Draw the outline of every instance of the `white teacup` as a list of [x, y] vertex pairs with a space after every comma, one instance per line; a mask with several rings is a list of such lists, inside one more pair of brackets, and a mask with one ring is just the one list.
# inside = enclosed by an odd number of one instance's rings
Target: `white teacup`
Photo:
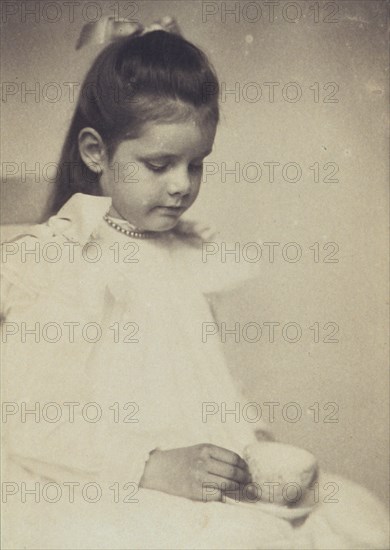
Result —
[[261, 441], [248, 445], [244, 450], [243, 457], [247, 462], [254, 486], [261, 501], [281, 505], [293, 505], [307, 500], [307, 491], [317, 478], [318, 474], [318, 464], [314, 455], [303, 449], [287, 444], [270, 441]]

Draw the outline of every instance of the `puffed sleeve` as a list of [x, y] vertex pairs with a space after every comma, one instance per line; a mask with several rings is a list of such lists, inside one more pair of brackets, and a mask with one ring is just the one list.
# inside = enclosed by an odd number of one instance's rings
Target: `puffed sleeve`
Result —
[[41, 245], [34, 234], [17, 236], [14, 240], [2, 243], [0, 251], [1, 253], [1, 317], [3, 320], [7, 318], [12, 307], [21, 307], [30, 303], [38, 296], [42, 289], [42, 285], [48, 285], [48, 276], [43, 276], [44, 268], [43, 264], [40, 260], [40, 251]]
[[[150, 453], [155, 447], [152, 440], [143, 433], [136, 422], [124, 422], [125, 411], [129, 420], [138, 420], [135, 409], [122, 410], [124, 403], [116, 404], [115, 396], [108, 386], [101, 387], [95, 367], [96, 344], [104, 339], [108, 341], [112, 334], [105, 318], [111, 300], [105, 285], [104, 262], [95, 264], [86, 262], [76, 254], [72, 261], [65, 255], [57, 262], [46, 261], [41, 254], [36, 262], [33, 255], [21, 256], [22, 246], [31, 251], [37, 245], [41, 253], [46, 241], [34, 234], [16, 240], [3, 264], [2, 383], [4, 447], [8, 468], [17, 465], [23, 472], [53, 480], [57, 482], [86, 480], [94, 482], [139, 482]], [[61, 236], [50, 237], [50, 242], [60, 244], [65, 241]]]

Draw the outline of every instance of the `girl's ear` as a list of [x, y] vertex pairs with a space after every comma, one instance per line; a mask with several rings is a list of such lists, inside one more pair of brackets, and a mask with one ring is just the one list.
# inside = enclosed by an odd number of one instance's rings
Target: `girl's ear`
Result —
[[78, 145], [81, 158], [87, 167], [96, 174], [102, 173], [106, 162], [107, 161], [106, 150], [104, 143], [99, 133], [91, 127], [86, 127], [81, 130], [78, 137]]

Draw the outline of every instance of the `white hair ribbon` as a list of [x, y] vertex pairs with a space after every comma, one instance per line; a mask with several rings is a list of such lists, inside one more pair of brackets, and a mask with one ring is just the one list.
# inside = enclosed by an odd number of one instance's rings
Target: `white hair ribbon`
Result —
[[161, 30], [175, 34], [181, 35], [180, 30], [174, 18], [169, 16], [165, 16], [146, 27], [138, 22], [134, 22], [123, 18], [118, 19], [113, 16], [105, 16], [94, 22], [90, 22], [84, 25], [81, 31], [76, 47], [77, 50], [86, 45], [93, 44], [103, 44], [111, 42], [126, 36], [136, 35], [142, 35], [157, 30]]

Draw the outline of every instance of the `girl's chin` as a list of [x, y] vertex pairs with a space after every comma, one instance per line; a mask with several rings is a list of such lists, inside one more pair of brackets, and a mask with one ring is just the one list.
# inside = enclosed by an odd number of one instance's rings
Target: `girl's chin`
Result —
[[152, 215], [149, 218], [145, 224], [144, 229], [151, 231], [160, 232], [167, 231], [174, 228], [180, 220], [181, 215], [184, 211], [184, 209], [180, 209], [180, 211], [172, 211], [169, 209], [159, 208], [154, 210]]
[[159, 220], [159, 222], [157, 222], [148, 226], [147, 230], [157, 232], [161, 232], [168, 231], [174, 228], [177, 224], [179, 220], [179, 218], [172, 218], [164, 220]]
[[118, 213], [116, 209], [112, 207], [109, 212], [110, 215], [116, 218], [126, 220], [138, 229], [142, 231], [164, 232], [174, 228], [177, 224], [180, 218], [182, 212], [178, 213], [173, 213], [164, 209], [160, 209], [146, 216], [141, 220], [134, 220], [131, 216], [127, 217]]

